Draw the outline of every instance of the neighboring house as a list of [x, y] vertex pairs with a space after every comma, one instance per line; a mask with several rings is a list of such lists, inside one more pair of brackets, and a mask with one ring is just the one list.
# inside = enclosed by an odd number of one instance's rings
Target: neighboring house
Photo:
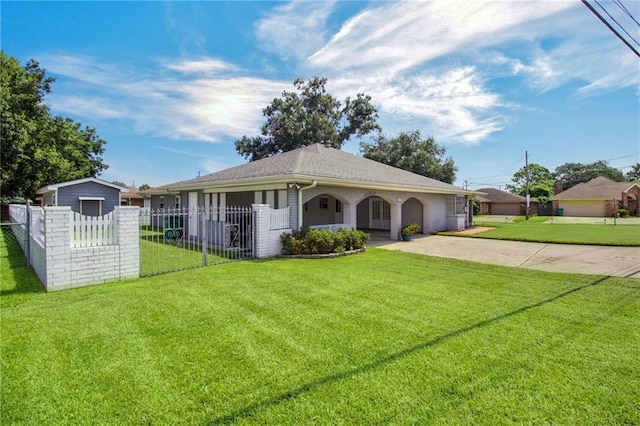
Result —
[[121, 198], [121, 205], [126, 206], [137, 206], [143, 208], [150, 208], [150, 197], [141, 191], [133, 185], [128, 187], [126, 192], [121, 193], [120, 200]]
[[[151, 196], [151, 209], [204, 207], [247, 206], [254, 204], [268, 204], [275, 209], [290, 207], [290, 229], [297, 229], [301, 226], [324, 226], [387, 230], [391, 239], [399, 240], [401, 227], [414, 222], [419, 224], [423, 233], [461, 229], [470, 226], [469, 196], [476, 193], [461, 188], [319, 144], [315, 144], [200, 177], [146, 190]], [[211, 220], [224, 220], [213, 216]]]
[[[513, 215], [517, 216], [526, 214], [526, 198], [515, 194], [493, 188], [483, 188], [476, 191], [483, 194], [475, 200], [480, 204], [480, 214], [501, 215]], [[537, 202], [531, 198], [529, 208], [529, 214], [537, 214]]]
[[629, 216], [640, 216], [638, 205], [638, 200], [640, 193], [640, 182], [616, 182], [604, 177], [597, 177], [587, 182], [581, 183], [561, 192], [561, 185], [556, 185], [556, 194], [553, 198], [554, 210], [563, 209], [563, 215], [567, 216], [596, 217], [611, 217], [618, 209], [621, 204], [629, 211]]
[[89, 216], [101, 216], [114, 210], [115, 206], [120, 206], [120, 193], [126, 191], [126, 188], [95, 178], [91, 177], [67, 182], [59, 183], [46, 186], [37, 190], [36, 193], [42, 196], [42, 206], [70, 206], [72, 211]]

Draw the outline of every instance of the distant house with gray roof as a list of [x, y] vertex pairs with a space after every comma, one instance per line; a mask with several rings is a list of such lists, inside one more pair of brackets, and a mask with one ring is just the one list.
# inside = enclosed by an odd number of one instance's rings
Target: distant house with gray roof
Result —
[[[480, 204], [479, 213], [481, 214], [517, 216], [526, 214], [526, 198], [519, 195], [493, 188], [484, 188], [476, 190], [483, 194], [479, 197], [476, 197], [476, 201]], [[537, 214], [537, 201], [530, 199], [529, 214]]]
[[[628, 211], [630, 216], [640, 216], [640, 212], [638, 208], [638, 201], [640, 194], [640, 182], [616, 182], [604, 177], [597, 177], [589, 181], [578, 184], [562, 192], [557, 193], [553, 198], [554, 209], [562, 208], [564, 216], [599, 217], [611, 217], [620, 206], [624, 206]], [[557, 185], [556, 190], [562, 186]]]
[[327, 226], [389, 231], [390, 239], [398, 240], [402, 226], [411, 223], [418, 223], [423, 233], [460, 229], [470, 226], [469, 196], [475, 194], [450, 184], [419, 175], [320, 144], [315, 144], [203, 176], [166, 185], [145, 191], [151, 198], [151, 209], [204, 207], [247, 206], [254, 204], [268, 204], [274, 209], [290, 207], [290, 228], [297, 229], [302, 226]]

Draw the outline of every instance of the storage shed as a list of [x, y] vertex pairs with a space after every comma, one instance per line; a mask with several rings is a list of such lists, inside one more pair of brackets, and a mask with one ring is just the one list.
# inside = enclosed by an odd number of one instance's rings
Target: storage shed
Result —
[[120, 206], [120, 194], [128, 189], [96, 178], [91, 177], [82, 179], [49, 185], [37, 190], [36, 193], [42, 196], [42, 206], [69, 206], [73, 211], [86, 216], [101, 216], [114, 210], [115, 206]]

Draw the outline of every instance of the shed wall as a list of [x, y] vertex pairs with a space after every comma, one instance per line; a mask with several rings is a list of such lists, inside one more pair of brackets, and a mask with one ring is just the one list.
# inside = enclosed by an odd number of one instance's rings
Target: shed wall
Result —
[[[80, 184], [62, 187], [58, 189], [58, 195], [57, 206], [69, 206], [73, 212], [80, 212], [80, 202], [79, 197], [103, 197], [102, 206], [102, 214], [104, 215], [113, 211], [115, 207], [120, 205], [120, 190], [102, 185], [94, 182], [86, 182]], [[84, 215], [89, 212], [83, 211]]]

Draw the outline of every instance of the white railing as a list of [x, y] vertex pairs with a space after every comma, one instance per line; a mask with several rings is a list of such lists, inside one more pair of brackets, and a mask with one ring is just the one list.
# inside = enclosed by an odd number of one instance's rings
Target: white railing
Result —
[[39, 243], [44, 246], [45, 239], [45, 235], [44, 224], [45, 224], [44, 217], [44, 213], [42, 208], [30, 208], [31, 216], [31, 224], [30, 226], [31, 238]]
[[289, 222], [289, 207], [278, 209], [270, 209], [270, 223], [271, 221], [270, 230], [284, 229], [288, 229], [290, 227]]
[[9, 212], [10, 218], [12, 223], [18, 223], [24, 225], [26, 222], [26, 205], [9, 205]]
[[75, 212], [74, 211], [71, 226], [71, 244], [73, 248], [86, 247], [91, 247], [117, 244], [116, 231], [116, 220], [113, 212], [107, 214], [99, 217], [85, 216]]

